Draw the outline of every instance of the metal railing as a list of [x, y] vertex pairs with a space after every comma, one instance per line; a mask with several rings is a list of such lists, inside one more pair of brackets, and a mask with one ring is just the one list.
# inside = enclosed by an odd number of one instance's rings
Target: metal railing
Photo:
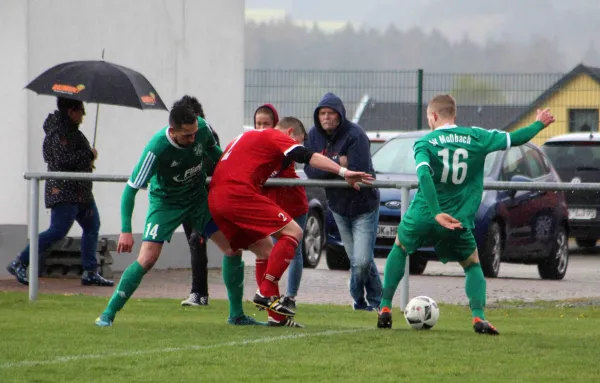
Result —
[[[28, 227], [29, 234], [30, 254], [34, 254], [30, 257], [29, 282], [29, 301], [36, 301], [39, 288], [38, 280], [39, 260], [38, 254], [39, 224], [39, 181], [53, 179], [125, 183], [129, 179], [129, 175], [113, 175], [86, 173], [54, 172], [28, 172], [24, 174], [24, 178], [30, 181], [30, 207]], [[494, 182], [484, 182], [484, 190], [550, 191], [593, 191], [600, 192], [600, 183], [581, 183], [577, 184], [569, 183], [519, 182]], [[270, 186], [340, 187], [350, 187], [344, 180], [327, 180], [279, 179], [269, 179], [265, 185]], [[360, 187], [391, 188], [401, 190], [401, 217], [407, 212], [409, 204], [409, 190], [418, 187], [418, 183], [414, 181], [376, 181], [371, 185], [364, 185]], [[409, 267], [406, 267], [400, 286], [401, 300], [401, 307], [405, 307], [408, 303], [409, 291]], [[207, 183], [211, 181], [209, 176]]]

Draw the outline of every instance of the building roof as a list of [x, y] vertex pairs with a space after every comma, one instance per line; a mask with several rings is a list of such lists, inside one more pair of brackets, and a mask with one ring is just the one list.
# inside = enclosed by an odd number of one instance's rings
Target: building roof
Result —
[[[417, 129], [418, 107], [416, 103], [381, 103], [372, 100], [368, 107], [364, 109], [358, 123], [366, 131], [409, 131]], [[519, 115], [525, 111], [529, 111], [529, 106], [517, 105], [459, 105], [457, 113], [457, 125], [476, 126], [488, 129], [504, 129]], [[426, 112], [426, 105], [423, 105], [420, 115], [423, 129], [427, 129]]]

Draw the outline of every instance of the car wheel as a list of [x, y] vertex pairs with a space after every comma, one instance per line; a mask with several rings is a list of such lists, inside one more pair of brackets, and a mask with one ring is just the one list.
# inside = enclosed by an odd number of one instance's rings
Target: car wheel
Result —
[[490, 278], [496, 278], [499, 273], [500, 265], [503, 251], [502, 230], [500, 224], [497, 222], [493, 222], [490, 226], [488, 232], [483, 252], [480, 256], [480, 261], [484, 276]]
[[592, 239], [576, 238], [576, 242], [578, 247], [588, 249], [592, 249], [595, 247], [597, 240], [598, 239]]
[[302, 252], [303, 250], [304, 268], [316, 268], [320, 261], [323, 245], [323, 224], [318, 212], [312, 209], [308, 214], [304, 230]]
[[413, 255], [409, 257], [409, 273], [412, 275], [422, 275], [424, 272], [426, 268], [428, 261], [426, 260], [421, 259], [418, 257], [414, 255]]
[[568, 240], [565, 228], [561, 226], [557, 231], [551, 250], [548, 257], [540, 263], [538, 265], [538, 270], [539, 274], [542, 279], [558, 280], [562, 280], [566, 273], [568, 265]]
[[350, 261], [343, 247], [341, 250], [333, 247], [327, 247], [326, 253], [326, 257], [327, 265], [330, 270], [346, 270], [344, 271], [350, 270], [351, 264], [350, 266]]

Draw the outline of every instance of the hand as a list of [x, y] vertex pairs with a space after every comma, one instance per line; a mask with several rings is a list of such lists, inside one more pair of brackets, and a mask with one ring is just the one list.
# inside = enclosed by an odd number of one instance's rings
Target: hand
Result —
[[551, 113], [549, 108], [547, 108], [543, 110], [537, 110], [536, 117], [536, 121], [539, 121], [543, 123], [545, 128], [554, 122], [555, 122], [555, 118]]
[[98, 153], [96, 149], [94, 148], [92, 148], [92, 151], [94, 158], [95, 161], [98, 157]]
[[440, 213], [435, 216], [435, 220], [442, 226], [447, 229], [452, 230], [458, 229], [462, 229], [462, 224], [457, 220], [451, 216], [445, 213]]
[[374, 179], [372, 175], [364, 172], [358, 172], [346, 170], [344, 177], [347, 182], [356, 190], [360, 190], [358, 183], [359, 182], [366, 184], [371, 184]]
[[347, 156], [340, 156], [339, 158], [340, 166], [347, 168], [348, 166], [348, 160]]
[[121, 233], [119, 239], [117, 247], [117, 253], [130, 253], [132, 250], [132, 246], [133, 248], [134, 241], [132, 233]]

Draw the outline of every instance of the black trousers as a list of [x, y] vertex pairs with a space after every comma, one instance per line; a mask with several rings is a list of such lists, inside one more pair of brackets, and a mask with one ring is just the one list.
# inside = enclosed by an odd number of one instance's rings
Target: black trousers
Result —
[[194, 230], [193, 227], [188, 224], [184, 223], [183, 226], [189, 246], [191, 257], [192, 280], [191, 293], [196, 293], [202, 296], [208, 296], [208, 271], [207, 267], [208, 263], [206, 240], [202, 242], [201, 234]]

